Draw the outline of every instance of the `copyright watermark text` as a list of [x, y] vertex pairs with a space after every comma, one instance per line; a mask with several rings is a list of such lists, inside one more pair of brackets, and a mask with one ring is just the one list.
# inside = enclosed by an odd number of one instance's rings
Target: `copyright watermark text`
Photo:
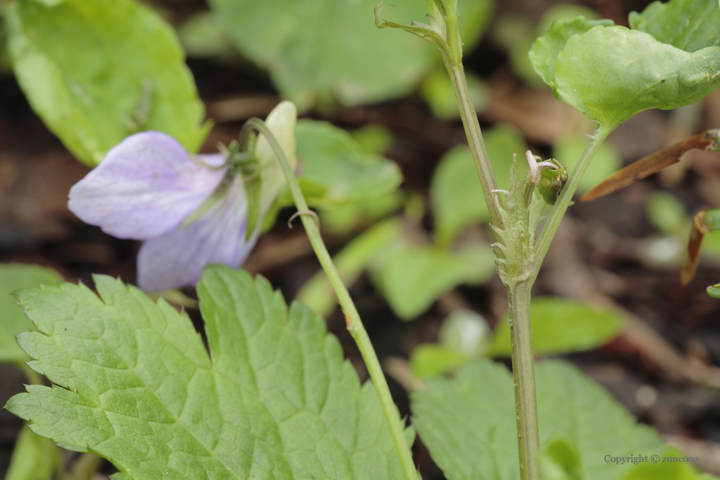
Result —
[[661, 456], [656, 454], [654, 455], [617, 456], [605, 455], [604, 460], [607, 463], [614, 463], [617, 465], [622, 465], [628, 463], [636, 465], [640, 463], [651, 463], [655, 464], [664, 463], [693, 463], [698, 462], [698, 457], [668, 456]]

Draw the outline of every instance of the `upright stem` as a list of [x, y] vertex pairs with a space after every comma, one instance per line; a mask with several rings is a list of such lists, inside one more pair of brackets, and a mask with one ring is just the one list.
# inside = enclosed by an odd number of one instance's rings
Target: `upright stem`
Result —
[[512, 361], [514, 384], [520, 466], [521, 480], [540, 480], [538, 463], [539, 443], [539, 434], [534, 365], [530, 320], [531, 282], [524, 282], [508, 288], [509, 320], [511, 335]]
[[556, 202], [544, 226], [536, 244], [532, 276], [531, 275], [532, 282], [537, 277], [544, 258], [555, 235], [562, 219], [571, 203], [573, 196], [577, 189], [584, 173], [589, 165], [592, 158], [602, 143], [612, 130], [599, 126], [586, 147]]
[[391, 396], [387, 382], [374, 349], [354, 304], [334, 265], [320, 234], [319, 228], [309, 213], [311, 213], [302, 193], [298, 182], [278, 142], [263, 122], [257, 118], [249, 119], [246, 125], [256, 130], [266, 137], [278, 158], [289, 185], [290, 191], [313, 249], [335, 292], [346, 318], [347, 328], [358, 346], [378, 395], [405, 475], [406, 480], [417, 480], [418, 476], [412, 458], [411, 452], [405, 438], [403, 425]]
[[465, 131], [480, 180], [484, 197], [490, 216], [491, 224], [502, 228], [502, 220], [491, 190], [497, 189], [497, 185], [487, 152], [475, 109], [471, 100], [462, 62], [453, 63], [446, 55], [445, 61], [454, 89]]

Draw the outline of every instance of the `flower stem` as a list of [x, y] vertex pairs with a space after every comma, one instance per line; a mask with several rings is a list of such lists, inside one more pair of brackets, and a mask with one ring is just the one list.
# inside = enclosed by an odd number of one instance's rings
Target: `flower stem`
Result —
[[491, 190], [497, 189], [497, 185], [487, 152], [475, 109], [470, 97], [469, 90], [462, 63], [459, 58], [455, 63], [448, 55], [444, 55], [445, 64], [451, 79], [454, 89], [465, 131], [480, 180], [483, 194], [490, 216], [491, 224], [502, 229], [502, 220]]
[[540, 480], [538, 459], [539, 449], [539, 434], [533, 351], [532, 345], [530, 315], [531, 290], [532, 282], [524, 282], [508, 288], [509, 322], [511, 333], [511, 343], [518, 440], [518, 448], [520, 464], [520, 480]]
[[418, 476], [412, 458], [411, 452], [405, 438], [403, 425], [391, 396], [387, 382], [371, 342], [349, 293], [333, 263], [330, 255], [323, 241], [315, 219], [301, 213], [309, 210], [297, 180], [278, 142], [262, 121], [256, 118], [247, 121], [246, 126], [254, 129], [266, 137], [274, 151], [286, 176], [291, 193], [314, 251], [334, 290], [345, 316], [348, 330], [357, 344], [379, 397], [405, 476], [406, 480], [417, 480]]
[[602, 143], [612, 130], [608, 130], [599, 126], [592, 137], [582, 154], [561, 193], [552, 209], [539, 237], [535, 247], [535, 253], [531, 278], [533, 282], [537, 276], [543, 261], [563, 217], [571, 203], [573, 196], [577, 189], [584, 173], [589, 165], [592, 158]]

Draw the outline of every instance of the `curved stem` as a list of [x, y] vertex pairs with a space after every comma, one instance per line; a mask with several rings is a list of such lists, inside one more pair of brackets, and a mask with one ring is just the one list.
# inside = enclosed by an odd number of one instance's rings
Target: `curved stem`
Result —
[[534, 359], [532, 344], [530, 314], [531, 290], [532, 282], [525, 282], [508, 288], [509, 322], [511, 333], [512, 367], [513, 372], [518, 439], [518, 448], [521, 473], [521, 480], [540, 480], [538, 456], [540, 450], [539, 443], [539, 432], [535, 382]]
[[601, 126], [599, 126], [592, 137], [582, 154], [554, 206], [542, 230], [535, 247], [535, 254], [531, 278], [533, 282], [537, 276], [543, 261], [563, 217], [572, 200], [573, 196], [577, 189], [584, 173], [589, 165], [592, 158], [602, 143], [612, 130], [607, 130]]
[[314, 219], [301, 212], [309, 210], [297, 180], [286, 158], [281, 146], [263, 122], [255, 117], [246, 122], [246, 127], [252, 128], [266, 137], [279, 161], [285, 175], [297, 209], [301, 214], [301, 219], [314, 251], [336, 294], [345, 316], [348, 330], [357, 344], [379, 397], [405, 476], [406, 480], [417, 480], [418, 476], [413, 462], [411, 453], [405, 438], [403, 425], [391, 396], [388, 385], [373, 347], [354, 304], [333, 263], [330, 255], [326, 248]]

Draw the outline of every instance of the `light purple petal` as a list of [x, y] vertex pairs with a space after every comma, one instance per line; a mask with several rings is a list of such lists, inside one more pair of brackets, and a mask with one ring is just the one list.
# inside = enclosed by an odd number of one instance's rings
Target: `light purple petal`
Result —
[[242, 179], [238, 177], [222, 198], [204, 215], [196, 221], [174, 232], [146, 241], [141, 248], [138, 255], [138, 286], [145, 291], [161, 291], [195, 284], [200, 278], [204, 267], [214, 263], [227, 265], [233, 268], [239, 268], [254, 245], [257, 238], [257, 230], [248, 242], [244, 239], [247, 225], [247, 201]]
[[82, 180], [71, 188], [68, 208], [86, 223], [99, 226], [107, 233], [119, 238], [129, 238], [143, 240], [159, 236], [174, 230], [209, 197], [223, 178], [226, 169], [206, 167], [202, 164], [220, 168], [225, 160], [222, 155], [197, 155], [195, 161], [178, 142], [168, 135], [158, 132], [142, 132], [129, 137], [109, 151], [104, 160]]

